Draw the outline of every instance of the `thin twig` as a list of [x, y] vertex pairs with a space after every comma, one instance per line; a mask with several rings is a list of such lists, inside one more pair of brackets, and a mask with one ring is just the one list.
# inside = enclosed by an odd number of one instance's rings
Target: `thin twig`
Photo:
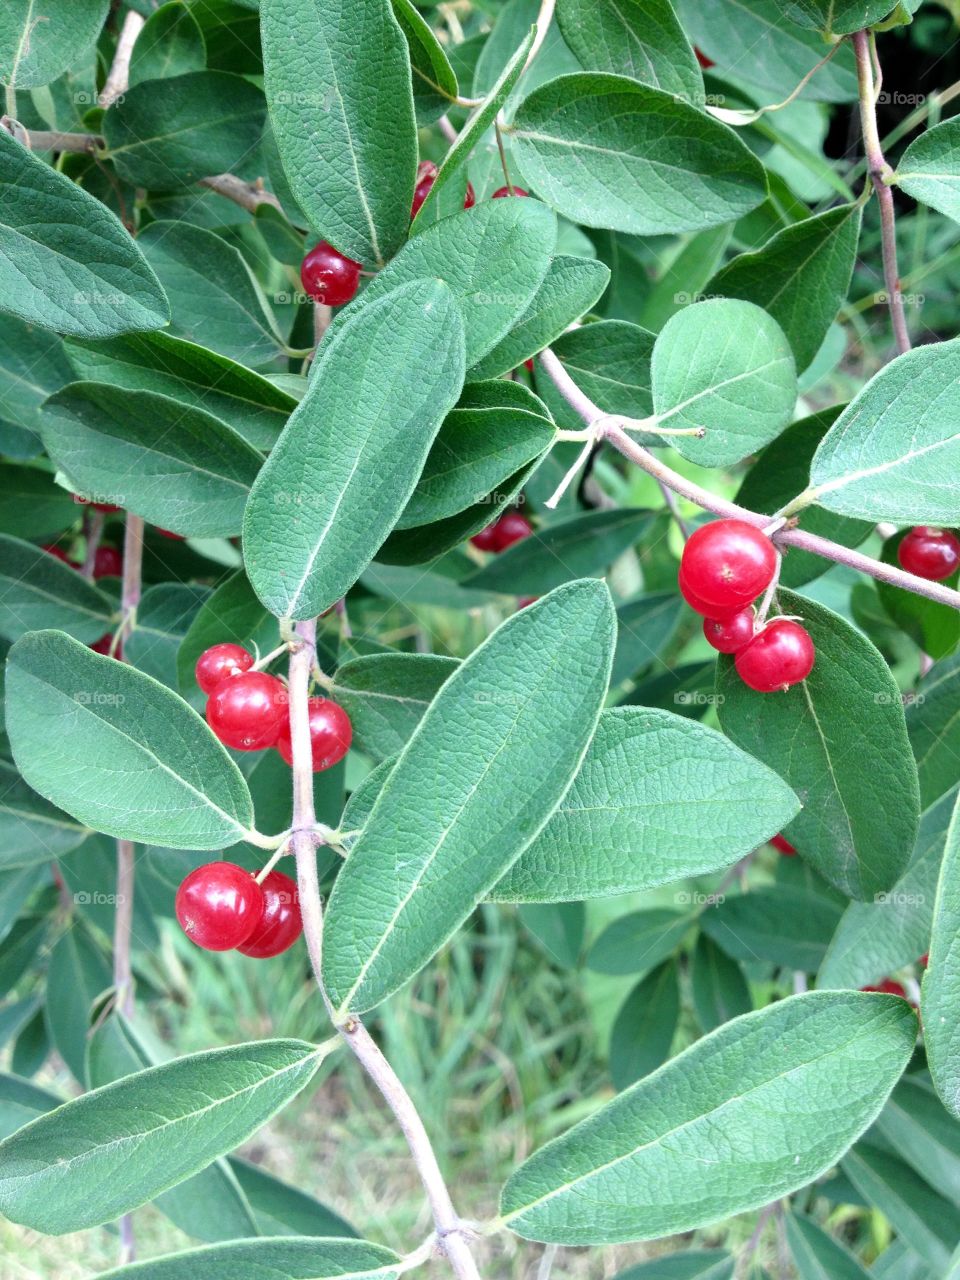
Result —
[[25, 147], [38, 152], [47, 151], [77, 153], [91, 153], [104, 146], [104, 139], [99, 135], [75, 132], [29, 130], [8, 113], [0, 117], [0, 126]]
[[84, 521], [86, 537], [86, 550], [84, 562], [81, 571], [82, 576], [89, 581], [93, 580], [96, 556], [100, 543], [105, 523], [105, 513], [91, 507], [84, 512]]
[[852, 35], [857, 67], [861, 126], [868, 172], [878, 199], [881, 223], [881, 246], [886, 293], [897, 349], [902, 354], [911, 349], [898, 272], [894, 199], [890, 183], [894, 175], [884, 156], [879, 136], [876, 111], [876, 94], [869, 36], [864, 29]]
[[132, 10], [128, 10], [118, 39], [113, 61], [103, 88], [98, 97], [98, 106], [108, 107], [124, 94], [129, 86], [130, 63], [134, 45], [145, 24], [145, 19], [138, 13]]
[[[576, 384], [553, 352], [547, 349], [537, 358], [561, 395], [596, 433], [597, 439], [604, 439], [624, 456], [677, 494], [700, 507], [727, 518], [738, 518], [762, 528], [770, 526], [771, 518], [719, 497], [673, 470], [652, 453], [635, 442], [619, 425], [616, 416], [605, 414]], [[960, 609], [960, 593], [939, 583], [923, 579], [825, 538], [796, 528], [783, 527], [771, 535], [775, 544], [807, 551], [955, 609]]]
[[[316, 858], [317, 833], [313, 794], [313, 781], [308, 712], [309, 683], [315, 659], [316, 619], [296, 623], [295, 634], [298, 642], [291, 656], [289, 670], [290, 721], [293, 764], [293, 814], [291, 843], [296, 857], [299, 899], [308, 954], [325, 1005], [332, 1018], [335, 1014], [322, 980], [323, 917]], [[438, 1248], [446, 1256], [458, 1280], [480, 1280], [468, 1240], [470, 1233], [456, 1212], [431, 1143], [417, 1108], [394, 1071], [358, 1017], [350, 1015], [336, 1027], [384, 1098], [402, 1130], [426, 1192], [436, 1226]]]
[[269, 205], [282, 213], [282, 207], [278, 198], [265, 188], [261, 178], [249, 183], [228, 172], [224, 174], [209, 176], [199, 180], [199, 184], [232, 201], [250, 212], [255, 213], [260, 205]]

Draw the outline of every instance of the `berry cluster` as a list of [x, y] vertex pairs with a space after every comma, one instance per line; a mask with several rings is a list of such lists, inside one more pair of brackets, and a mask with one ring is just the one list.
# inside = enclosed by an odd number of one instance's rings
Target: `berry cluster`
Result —
[[919, 525], [910, 530], [901, 541], [897, 550], [899, 563], [906, 571], [927, 580], [942, 581], [953, 575], [960, 566], [960, 540], [952, 531]]
[[[340, 306], [352, 300], [356, 294], [359, 286], [361, 264], [340, 253], [329, 242], [321, 241], [308, 252], [301, 263], [301, 281], [305, 293], [317, 302], [332, 306]], [[411, 220], [415, 217], [426, 200], [438, 174], [437, 164], [425, 159], [418, 164], [411, 210]], [[495, 199], [510, 196], [529, 196], [523, 188], [503, 186], [491, 195]], [[473, 207], [477, 201], [473, 185], [468, 180], [464, 201], [464, 209]]]
[[535, 531], [529, 520], [518, 511], [507, 511], [494, 522], [472, 537], [469, 541], [479, 550], [489, 552], [500, 553], [515, 543], [528, 537]]
[[771, 540], [756, 527], [734, 518], [703, 525], [687, 541], [681, 560], [678, 580], [681, 592], [690, 606], [705, 617], [704, 634], [709, 643], [721, 652], [734, 654], [735, 669], [748, 687], [762, 693], [784, 690], [805, 679], [813, 668], [816, 653], [808, 632], [793, 619], [776, 618], [758, 628], [751, 603], [771, 585], [777, 571], [777, 556]]
[[260, 882], [249, 872], [233, 863], [218, 861], [200, 866], [184, 879], [176, 893], [175, 908], [177, 919], [187, 936], [203, 949], [214, 951], [238, 950], [241, 954], [255, 958], [270, 958], [287, 950], [300, 936], [302, 925], [297, 886], [291, 878], [275, 870], [269, 871]]
[[[206, 721], [222, 743], [236, 750], [251, 751], [275, 747], [286, 763], [293, 764], [286, 684], [277, 677], [254, 669], [254, 657], [238, 644], [222, 643], [207, 649], [196, 662], [195, 675], [200, 688], [207, 696]], [[310, 697], [308, 707], [313, 772], [318, 772], [334, 766], [347, 755], [352, 739], [352, 727], [347, 712], [327, 698]]]

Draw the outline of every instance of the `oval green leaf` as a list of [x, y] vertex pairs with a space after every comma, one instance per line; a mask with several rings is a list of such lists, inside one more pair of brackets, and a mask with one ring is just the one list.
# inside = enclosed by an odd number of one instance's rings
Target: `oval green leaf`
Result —
[[0, 635], [12, 641], [40, 628], [57, 628], [88, 644], [98, 640], [117, 623], [114, 601], [95, 585], [87, 581], [71, 566], [30, 543], [0, 534]]
[[954, 809], [947, 835], [934, 908], [928, 965], [922, 982], [922, 1015], [928, 1064], [939, 1096], [950, 1113], [960, 1119], [960, 961], [960, 815], [960, 800]]
[[269, 1238], [261, 1240], [245, 1240], [195, 1249], [119, 1268], [103, 1274], [98, 1280], [206, 1280], [251, 1280], [255, 1277], [272, 1280], [395, 1280], [401, 1273], [401, 1259], [388, 1248], [358, 1240], [307, 1238]]

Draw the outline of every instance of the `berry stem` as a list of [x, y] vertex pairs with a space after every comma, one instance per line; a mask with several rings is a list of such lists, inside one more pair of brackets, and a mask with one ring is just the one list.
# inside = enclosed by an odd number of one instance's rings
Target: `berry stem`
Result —
[[436, 1225], [438, 1245], [459, 1280], [480, 1280], [468, 1243], [466, 1230], [456, 1212], [424, 1124], [409, 1094], [361, 1021], [351, 1014], [339, 1024], [322, 979], [323, 916], [315, 850], [320, 838], [315, 813], [308, 699], [311, 673], [316, 660], [316, 619], [296, 622], [294, 632], [298, 642], [292, 652], [289, 666], [290, 724], [293, 765], [293, 815], [291, 844], [295, 854], [303, 931], [313, 971], [326, 1008], [342, 1036], [391, 1109], [405, 1137], [427, 1196]]
[[755, 633], [763, 629], [778, 587], [782, 566], [782, 555], [778, 549], [776, 553], [776, 566], [774, 574], [764, 594], [756, 615], [754, 626]]
[[[724, 517], [741, 519], [763, 529], [771, 524], [771, 516], [753, 512], [733, 502], [721, 498], [674, 471], [648, 450], [637, 444], [620, 426], [617, 416], [606, 414], [578, 387], [554, 353], [546, 348], [537, 359], [565, 400], [603, 440], [675, 493], [702, 508]], [[922, 578], [827, 539], [800, 529], [787, 527], [774, 532], [773, 541], [780, 547], [788, 546], [807, 551], [955, 609], [960, 609], [960, 592]]]
[[101, 539], [105, 522], [105, 514], [95, 509], [87, 509], [84, 514], [84, 526], [86, 537], [86, 550], [84, 562], [81, 571], [83, 577], [89, 581], [93, 580], [96, 555]]
[[857, 68], [861, 125], [867, 169], [878, 199], [881, 223], [881, 242], [883, 266], [887, 298], [897, 349], [900, 355], [912, 349], [906, 320], [898, 273], [894, 199], [890, 184], [894, 173], [885, 158], [880, 140], [876, 112], [876, 95], [870, 36], [866, 30], [860, 30], [852, 36]]

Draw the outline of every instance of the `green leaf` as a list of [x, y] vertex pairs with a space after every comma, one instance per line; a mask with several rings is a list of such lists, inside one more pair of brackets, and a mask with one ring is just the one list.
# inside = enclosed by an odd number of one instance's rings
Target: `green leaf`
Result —
[[271, 639], [277, 632], [272, 616], [259, 601], [243, 571], [233, 575], [221, 584], [205, 602], [193, 620], [178, 649], [177, 666], [180, 689], [187, 694], [195, 692], [197, 688], [194, 675], [196, 661], [206, 649], [217, 643], [230, 642], [249, 646], [268, 629]]
[[960, 656], [936, 667], [922, 682], [915, 696], [909, 699], [906, 712], [908, 734], [917, 764], [922, 806], [926, 807], [954, 788], [957, 782], [956, 760], [960, 752]]
[[792, 20], [802, 26], [821, 31], [827, 35], [840, 35], [849, 34], [878, 22], [892, 11], [891, 0], [780, 0], [781, 5]]
[[[939, 603], [879, 580], [876, 584], [877, 595], [886, 613], [900, 631], [911, 637], [930, 658], [940, 660], [953, 654], [960, 642], [960, 611], [950, 606]], [[899, 567], [898, 549], [909, 530], [902, 530], [885, 540], [879, 558], [884, 563]], [[942, 580], [944, 586], [957, 588], [960, 576], [956, 571]]]
[[667, 1060], [680, 1016], [680, 1000], [677, 962], [671, 958], [638, 982], [622, 1005], [613, 1024], [609, 1052], [611, 1077], [617, 1089], [625, 1089], [660, 1066]]
[[[24, 434], [21, 449], [16, 456], [30, 457], [41, 451], [39, 439], [40, 410], [43, 400], [74, 377], [61, 340], [57, 335], [32, 328], [12, 316], [2, 315], [0, 319], [0, 420], [9, 430], [11, 426]], [[4, 452], [12, 453], [11, 445], [5, 443]]]
[[828, 1169], [874, 1119], [912, 1053], [916, 1034], [915, 1014], [900, 998], [852, 993], [814, 992], [792, 997], [725, 1024], [528, 1159], [508, 1180], [501, 1199], [502, 1223], [524, 1238], [564, 1244], [596, 1244], [654, 1238], [691, 1229], [765, 1204], [806, 1184]]
[[804, 806], [785, 834], [826, 879], [851, 897], [867, 900], [892, 887], [906, 866], [915, 841], [919, 811], [918, 783], [908, 743], [901, 694], [884, 659], [869, 641], [834, 612], [790, 592], [781, 591], [780, 608], [800, 618], [814, 640], [817, 661], [807, 680], [776, 696], [754, 693], [737, 676], [732, 659], [721, 659], [717, 683], [722, 729], [739, 745], [770, 765], [791, 785]]
[[0, 11], [0, 82], [23, 89], [49, 84], [75, 65], [98, 37], [109, 10], [109, 0], [47, 0], [41, 12], [37, 12], [34, 0], [7, 0]]
[[168, 323], [169, 309], [164, 290], [138, 245], [116, 217], [104, 205], [15, 141], [5, 130], [0, 130], [0, 173], [6, 194], [0, 225], [0, 294], [3, 309], [30, 324], [84, 337], [106, 337], [132, 330], [157, 329]]
[[606, 585], [588, 579], [563, 587], [505, 621], [445, 683], [400, 756], [336, 882], [327, 917], [323, 972], [328, 992], [341, 1011], [370, 1009], [398, 988], [434, 954], [538, 832], [566, 792], [589, 744], [606, 690], [613, 647], [614, 614]]
[[685, 912], [661, 908], [650, 908], [621, 916], [606, 927], [591, 947], [585, 962], [587, 968], [596, 972], [618, 976], [647, 972], [675, 954], [694, 921]]
[[[253, 371], [213, 351], [164, 332], [145, 335], [134, 335], [98, 343], [68, 341], [66, 352], [81, 381], [108, 383], [134, 391], [148, 391], [166, 395], [192, 408], [201, 409], [221, 419], [257, 450], [268, 451], [275, 443], [297, 400]], [[64, 381], [74, 381], [69, 375]]]
[[91, 828], [115, 837], [176, 848], [213, 850], [245, 837], [254, 820], [249, 792], [239, 770], [199, 716], [168, 689], [127, 665], [94, 653], [61, 633], [41, 630], [22, 639], [10, 651], [7, 667], [7, 726], [14, 757], [26, 781], [42, 795]]
[[548, 346], [593, 307], [605, 290], [610, 277], [609, 268], [596, 260], [558, 254], [552, 259], [547, 274], [525, 312], [510, 331], [471, 371], [471, 380], [499, 377], [518, 366]]
[[[690, 39], [708, 57], [717, 63], [720, 74], [730, 73], [768, 91], [776, 103], [801, 82], [825, 56], [825, 45], [818, 33], [799, 29], [768, 0], [739, 0], [734, 4], [705, 6], [698, 0], [677, 0], [676, 8], [684, 29]], [[854, 101], [858, 95], [853, 49], [840, 49], [830, 62], [820, 67], [801, 91], [801, 98], [809, 101], [838, 102]]]
[[133, 48], [130, 63], [130, 84], [168, 77], [176, 77], [188, 72], [203, 71], [206, 65], [206, 47], [200, 27], [192, 11], [179, 3], [165, 3], [151, 13]]
[[896, 183], [914, 199], [956, 220], [960, 220], [960, 121], [948, 120], [927, 129], [910, 144], [901, 158], [895, 176]]
[[331, 698], [345, 709], [352, 723], [355, 744], [377, 761], [394, 755], [405, 746], [437, 693], [459, 665], [455, 659], [435, 655], [398, 653], [361, 656], [345, 663], [338, 668], [329, 691]]
[[786, 825], [799, 806], [796, 797], [780, 778], [713, 730], [668, 712], [642, 707], [605, 710], [577, 778], [546, 827], [496, 887], [492, 896], [503, 901], [581, 899], [637, 891], [719, 869], [736, 861]]
[[909, 1242], [910, 1249], [934, 1268], [937, 1275], [944, 1275], [960, 1234], [960, 1208], [933, 1192], [928, 1183], [897, 1157], [864, 1142], [848, 1153], [842, 1164], [843, 1169], [855, 1186], [889, 1221], [896, 1232]]
[[530, 29], [520, 44], [513, 52], [498, 78], [485, 95], [480, 105], [474, 110], [445, 157], [423, 203], [414, 220], [412, 232], [415, 236], [430, 224], [463, 208], [467, 184], [466, 163], [476, 146], [502, 110], [525, 67], [528, 54], [533, 44], [535, 30]]
[[238, 1280], [262, 1276], [277, 1280], [393, 1280], [401, 1274], [401, 1259], [388, 1248], [358, 1240], [332, 1239], [269, 1238], [261, 1240], [245, 1240], [195, 1249], [123, 1267], [102, 1274], [99, 1280], [198, 1280]]
[[670, 94], [619, 75], [584, 73], [558, 77], [531, 93], [519, 108], [510, 133], [521, 169], [539, 196], [565, 216], [587, 227], [602, 227], [644, 235], [696, 230], [736, 220], [761, 203], [767, 193], [763, 167], [731, 129]]
[[405, 529], [444, 520], [484, 501], [491, 492], [498, 491], [518, 471], [537, 459], [549, 448], [555, 437], [555, 427], [543, 403], [520, 383], [498, 380], [467, 385], [453, 410], [447, 415], [431, 448], [418, 483], [396, 526]]
[[734, 1259], [725, 1251], [718, 1249], [707, 1249], [702, 1247], [693, 1252], [674, 1252], [637, 1265], [617, 1273], [615, 1280], [734, 1280]]
[[767, 960], [779, 966], [810, 973], [817, 971], [841, 917], [842, 907], [823, 896], [794, 887], [779, 885], [758, 887], [749, 892], [727, 897], [708, 907], [701, 918], [701, 929], [732, 958], [745, 962]]
[[934, 907], [928, 965], [922, 981], [922, 1014], [928, 1065], [939, 1096], [950, 1113], [960, 1119], [960, 1072], [957, 1059], [960, 1000], [960, 859], [960, 800], [958, 800], [948, 829]]
[[[576, 383], [602, 410], [644, 418], [653, 412], [650, 367], [655, 336], [639, 326], [618, 320], [591, 323], [565, 334], [553, 344], [552, 349]], [[562, 426], [560, 408], [565, 402], [551, 396], [552, 382], [538, 377], [538, 386]], [[572, 428], [584, 425], [576, 416], [568, 425]]]
[[534, 904], [522, 904], [518, 911], [518, 917], [553, 963], [564, 969], [574, 969], [578, 965], [583, 945], [586, 925], [586, 911], [583, 903]]
[[704, 438], [678, 436], [670, 441], [681, 455], [704, 466], [718, 467], [737, 462], [777, 436], [788, 425], [798, 398], [794, 358], [783, 331], [767, 313], [747, 301], [715, 299], [684, 308], [668, 320], [654, 346], [652, 362], [653, 407], [663, 426], [673, 429], [704, 429]]
[[739, 965], [704, 934], [698, 937], [692, 957], [690, 975], [693, 1004], [697, 1019], [703, 1032], [710, 1032], [734, 1018], [751, 1011], [754, 1007], [749, 986]]
[[79, 492], [94, 492], [107, 483], [121, 506], [168, 530], [191, 536], [232, 536], [239, 532], [248, 495], [262, 463], [262, 455], [219, 419], [164, 395], [95, 383], [72, 383], [45, 403], [40, 433], [47, 453]]
[[[783, 507], [806, 486], [810, 462], [820, 441], [842, 410], [842, 405], [816, 413], [794, 423], [765, 448], [746, 476], [737, 494], [737, 503], [751, 510], [772, 515]], [[803, 514], [803, 530], [840, 543], [844, 546], [855, 547], [864, 541], [874, 528], [873, 522], [849, 519], [818, 507], [810, 507]], [[804, 550], [790, 548], [784, 556], [780, 581], [784, 587], [797, 588], [826, 572], [831, 567], [829, 561]]]
[[672, 638], [683, 612], [682, 598], [674, 591], [649, 593], [618, 606], [618, 640], [610, 686], [621, 684], [659, 657]]
[[263, 292], [241, 253], [214, 233], [185, 222], [156, 221], [145, 228], [136, 241], [172, 300], [171, 331], [176, 335], [216, 351], [242, 364], [261, 364], [275, 358], [283, 344]]
[[35, 1085], [28, 1080], [6, 1073], [0, 1073], [0, 1137], [5, 1137], [35, 1117], [58, 1106], [63, 1101], [60, 1097]]
[[238, 1157], [229, 1157], [228, 1163], [252, 1209], [261, 1234], [271, 1236], [281, 1235], [335, 1237], [354, 1236], [355, 1232], [340, 1216], [296, 1187], [284, 1182], [260, 1167]]
[[0, 761], [0, 872], [14, 868], [31, 866], [59, 857], [75, 848], [85, 840], [90, 833], [89, 829], [46, 801], [28, 786], [13, 767]]
[[798, 370], [803, 371], [811, 364], [847, 296], [857, 252], [863, 210], [859, 204], [849, 204], [828, 210], [777, 232], [759, 251], [741, 254], [714, 276], [704, 289], [709, 296], [742, 299], [760, 306], [779, 324], [793, 349]]
[[178, 688], [177, 658], [179, 647], [193, 620], [211, 595], [208, 588], [175, 582], [162, 582], [149, 587], [143, 593], [132, 629], [124, 642], [123, 656], [127, 662], [171, 688]]
[[[262, 0], [260, 8], [265, 88], [273, 131], [290, 187], [314, 230], [341, 252], [367, 266], [381, 266], [394, 255], [407, 235], [417, 159], [417, 141], [407, 44], [389, 0], [355, 0], [346, 19], [338, 0]], [[358, 50], [376, 50], [376, 57], [358, 57]]]
[[494, 593], [466, 589], [456, 580], [441, 572], [433, 572], [419, 568], [414, 569], [386, 564], [374, 563], [361, 576], [361, 584], [373, 594], [409, 608], [419, 605], [425, 605], [462, 611], [497, 603]]
[[78, 511], [70, 493], [53, 482], [53, 476], [47, 471], [34, 467], [5, 465], [0, 462], [0, 531], [24, 538], [54, 538], [76, 521]]
[[870, 1274], [848, 1250], [810, 1219], [790, 1213], [785, 1217], [787, 1242], [798, 1273], [798, 1280], [869, 1280]]
[[413, 77], [412, 83], [417, 119], [420, 124], [431, 123], [447, 111], [459, 95], [458, 81], [445, 52], [431, 28], [410, 0], [392, 0], [393, 11], [407, 41]]
[[206, 175], [233, 171], [258, 145], [265, 117], [265, 101], [259, 89], [241, 76], [218, 71], [203, 70], [132, 86], [104, 115], [102, 125], [109, 160], [113, 162], [120, 177], [131, 184], [165, 191], [193, 184]]
[[95, 585], [86, 581], [74, 568], [29, 543], [0, 534], [0, 635], [12, 641], [38, 628], [56, 627], [87, 643], [96, 641], [112, 628], [116, 620], [113, 601]]
[[729, 225], [713, 228], [694, 234], [678, 245], [666, 262], [658, 263], [658, 275], [654, 284], [650, 286], [637, 309], [637, 321], [653, 331], [659, 331], [670, 317], [684, 306], [697, 300], [703, 294], [708, 282], [723, 260], [732, 235], [732, 229]]
[[460, 394], [464, 374], [463, 337], [455, 298], [442, 282], [424, 280], [403, 286], [353, 316], [318, 357], [307, 395], [292, 416], [251, 492], [244, 519], [244, 552], [247, 574], [261, 601], [278, 616], [305, 618], [317, 615], [344, 595], [371, 561], [408, 502], [440, 425]]
[[960, 1124], [944, 1110], [933, 1088], [924, 1080], [907, 1077], [898, 1084], [877, 1121], [876, 1130], [922, 1178], [948, 1199], [956, 1202], [960, 1189]]
[[541, 594], [572, 579], [600, 572], [641, 539], [654, 519], [649, 511], [626, 508], [587, 512], [546, 526], [508, 548], [466, 579], [465, 586], [486, 591], [497, 591], [514, 595]]
[[908, 867], [889, 892], [878, 894], [872, 902], [854, 902], [849, 905], [835, 934], [818, 977], [819, 987], [858, 987], [876, 983], [903, 966], [914, 963], [928, 950], [937, 882], [948, 828], [956, 797], [955, 786], [922, 814], [916, 844]]
[[51, 952], [48, 969], [45, 1005], [45, 1019], [54, 1045], [78, 1082], [84, 1083], [86, 1079], [86, 1051], [93, 1005], [111, 986], [112, 976], [107, 957], [93, 941], [85, 928], [73, 924], [64, 931]]
[[559, 0], [557, 15], [561, 34], [586, 71], [618, 73], [698, 105], [703, 101], [703, 79], [697, 60], [668, 0]]
[[887, 364], [858, 392], [818, 447], [811, 466], [812, 497], [829, 510], [875, 522], [885, 520], [907, 524], [951, 525], [960, 523], [960, 428], [960, 340], [918, 347]]
[[33, 1121], [0, 1144], [0, 1209], [10, 1220], [48, 1234], [59, 1235], [112, 1221], [186, 1179], [247, 1139], [309, 1083], [323, 1059], [325, 1049], [299, 1041], [274, 1039], [198, 1053], [136, 1073], [86, 1094]]
[[326, 333], [325, 343], [364, 308], [399, 285], [426, 278], [439, 279], [451, 289], [461, 309], [466, 336], [467, 368], [471, 368], [501, 340], [526, 313], [549, 269], [556, 243], [556, 220], [552, 212], [537, 200], [521, 199], [486, 200], [426, 229], [407, 243], [390, 263], [369, 282], [366, 288]]

